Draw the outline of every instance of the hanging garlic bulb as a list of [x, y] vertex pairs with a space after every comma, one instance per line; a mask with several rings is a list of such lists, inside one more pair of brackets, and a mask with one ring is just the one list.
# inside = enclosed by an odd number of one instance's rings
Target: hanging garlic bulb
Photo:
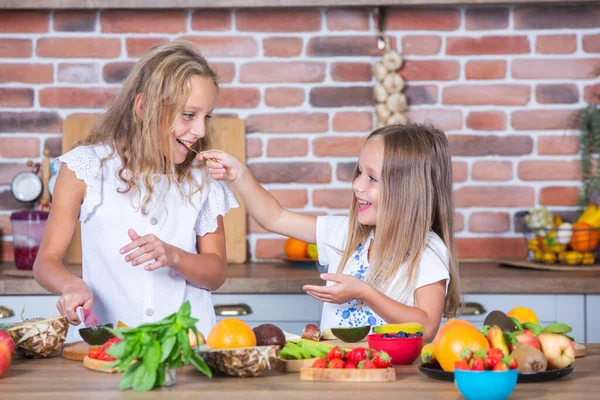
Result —
[[408, 118], [403, 114], [399, 113], [393, 113], [387, 120], [387, 125], [401, 124], [405, 124], [408, 122]]
[[391, 72], [395, 71], [401, 67], [403, 61], [402, 57], [395, 51], [391, 50], [384, 54], [382, 61], [383, 66], [389, 71]]
[[386, 102], [387, 97], [388, 99], [388, 94], [386, 88], [381, 84], [377, 84], [374, 89], [374, 99], [379, 103]]
[[391, 113], [384, 103], [380, 103], [375, 106], [375, 113], [377, 117], [380, 122], [386, 123], [391, 114]]
[[388, 71], [385, 66], [380, 62], [378, 62], [372, 65], [371, 71], [374, 78], [379, 82], [383, 81], [388, 72]]
[[403, 58], [399, 53], [391, 49], [389, 40], [385, 40], [385, 46], [386, 50], [381, 60], [372, 65], [371, 72], [377, 83], [373, 90], [373, 97], [376, 102], [375, 109], [375, 114], [377, 118], [376, 126], [379, 128], [389, 125], [396, 124], [404, 124], [408, 123], [408, 119], [403, 113], [407, 107], [407, 97], [401, 92], [404, 88], [404, 79], [399, 75], [398, 70], [403, 66]]
[[389, 96], [386, 101], [386, 107], [393, 113], [398, 113], [404, 111], [406, 107], [407, 103], [405, 95], [401, 93], [394, 93]]

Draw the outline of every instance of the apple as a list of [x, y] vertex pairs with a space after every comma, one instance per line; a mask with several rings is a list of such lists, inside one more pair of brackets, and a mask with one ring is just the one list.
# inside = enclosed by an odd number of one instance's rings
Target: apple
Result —
[[2, 343], [0, 343], [0, 377], [1, 377], [5, 374], [9, 367], [10, 367], [12, 358], [11, 355], [10, 350], [6, 344]]
[[541, 334], [537, 336], [537, 338], [540, 344], [542, 353], [545, 355], [548, 361], [548, 369], [559, 369], [564, 368], [572, 364], [575, 360], [575, 349], [572, 341], [567, 337], [561, 334], [553, 334], [550, 333], [546, 334]]
[[11, 336], [6, 332], [2, 330], [0, 330], [0, 343], [3, 343], [9, 348], [11, 356], [14, 355], [15, 349], [15, 344]]
[[519, 345], [528, 345], [533, 347], [541, 351], [540, 343], [539, 342], [535, 335], [529, 330], [525, 329], [523, 333], [520, 334], [515, 336], [519, 343]]

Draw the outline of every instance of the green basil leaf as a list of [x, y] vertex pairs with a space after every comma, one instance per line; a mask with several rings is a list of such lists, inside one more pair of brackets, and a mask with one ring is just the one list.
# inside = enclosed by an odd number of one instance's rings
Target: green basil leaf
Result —
[[144, 354], [143, 361], [149, 373], [155, 373], [158, 368], [161, 357], [161, 344], [157, 341], [153, 341], [153, 343], [149, 346], [148, 351]]
[[172, 350], [176, 343], [177, 339], [173, 336], [174, 337], [169, 337], [165, 339], [162, 343], [161, 356], [160, 362], [163, 363], [168, 358], [171, 353]]
[[212, 372], [201, 356], [194, 352], [191, 357], [191, 364], [199, 371], [210, 378], [212, 378]]
[[516, 346], [519, 346], [519, 342], [516, 338], [513, 333], [503, 332], [503, 336], [507, 344], [512, 344]]
[[523, 332], [523, 327], [521, 323], [515, 318], [513, 317], [509, 317], [517, 328], [520, 334], [521, 333]]
[[487, 337], [487, 335], [492, 326], [489, 325], [483, 325], [479, 330], [483, 335]]
[[106, 350], [107, 354], [117, 359], [123, 358], [125, 354], [126, 347], [126, 343], [123, 341], [120, 342], [115, 344], [113, 344]]
[[191, 305], [189, 300], [188, 300], [181, 306], [177, 314], [180, 316], [186, 317], [190, 317], [191, 313]]
[[567, 324], [561, 323], [551, 323], [547, 325], [541, 330], [541, 333], [551, 333], [564, 334], [568, 333], [572, 331], [572, 327]]
[[164, 385], [165, 379], [166, 366], [163, 362], [159, 367], [157, 373], [157, 377], [155, 385], [159, 387]]
[[140, 363], [140, 365], [137, 369], [135, 373], [133, 384], [133, 391], [148, 391], [152, 389], [156, 380], [156, 371], [152, 372], [148, 371], [144, 363]]
[[182, 348], [183, 352], [183, 358], [185, 361], [189, 361], [191, 354], [191, 349], [188, 336], [186, 332], [182, 331], [180, 331], [177, 338], [181, 348]]
[[132, 365], [128, 368], [125, 371], [121, 378], [120, 383], [120, 390], [126, 390], [132, 387], [135, 375], [136, 370], [137, 370], [141, 363], [140, 364], [139, 362]]

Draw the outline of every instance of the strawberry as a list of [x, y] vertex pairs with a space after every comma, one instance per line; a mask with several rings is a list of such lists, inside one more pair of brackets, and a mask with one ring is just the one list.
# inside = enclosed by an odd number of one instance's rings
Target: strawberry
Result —
[[344, 354], [343, 350], [338, 347], [339, 346], [334, 346], [328, 353], [326, 356], [327, 361], [328, 360], [332, 360], [338, 358], [338, 359], [342, 359], [344, 358]]
[[459, 361], [456, 361], [454, 366], [455, 370], [470, 370], [469, 364], [467, 361], [463, 360]]
[[339, 369], [340, 368], [344, 368], [345, 364], [344, 360], [340, 358], [335, 358], [329, 361], [329, 368]]
[[357, 369], [357, 364], [351, 361], [346, 361], [343, 368], [348, 369]]
[[485, 364], [488, 370], [494, 369], [492, 368], [499, 363], [499, 360], [497, 358], [488, 355], [485, 360]]
[[378, 354], [373, 357], [373, 361], [374, 365], [378, 368], [387, 368], [389, 367], [391, 362], [391, 358], [386, 352], [382, 351], [381, 350]]
[[485, 360], [486, 356], [486, 351], [481, 349], [478, 349], [473, 355], [470, 362], [470, 366], [471, 370], [480, 371], [484, 371], [486, 368]]
[[509, 369], [507, 365], [503, 362], [499, 362], [493, 367], [493, 371], [506, 371]]
[[371, 359], [378, 354], [378, 351], [372, 348], [369, 348], [367, 354], [367, 359]]
[[508, 367], [510, 369], [517, 369], [518, 367], [518, 362], [516, 358], [509, 356], [507, 356], [502, 359], [502, 363], [505, 363]]
[[358, 369], [375, 369], [377, 368], [374, 363], [370, 360], [366, 359], [368, 360], [364, 360], [358, 363]]
[[494, 366], [500, 362], [504, 356], [502, 350], [495, 348], [491, 348], [487, 350], [487, 354], [485, 359], [486, 363], [487, 369], [491, 370]]
[[357, 364], [361, 361], [367, 359], [367, 350], [364, 348], [355, 348], [346, 354], [346, 360], [354, 363]]
[[470, 362], [472, 357], [473, 353], [470, 348], [465, 348], [461, 351], [460, 358], [468, 363]]
[[328, 367], [327, 362], [328, 361], [324, 358], [319, 358], [313, 362], [312, 367], [313, 368], [326, 368]]

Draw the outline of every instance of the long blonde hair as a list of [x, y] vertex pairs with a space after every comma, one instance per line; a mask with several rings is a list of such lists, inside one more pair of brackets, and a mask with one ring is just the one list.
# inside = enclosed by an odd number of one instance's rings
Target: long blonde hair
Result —
[[[157, 45], [150, 49], [133, 67], [115, 100], [105, 114], [96, 121], [89, 135], [74, 146], [85, 145], [104, 144], [111, 147], [110, 158], [116, 152], [122, 161], [122, 165], [117, 174], [126, 186], [120, 193], [136, 192], [141, 195], [141, 186], [145, 187], [146, 191], [140, 201], [140, 207], [143, 214], [147, 213], [147, 207], [154, 194], [153, 175], [167, 173], [169, 187], [174, 183], [182, 194], [180, 183], [185, 182], [190, 184], [189, 198], [201, 189], [192, 177], [191, 169], [195, 166], [194, 152], [190, 152], [183, 163], [175, 164], [172, 160], [174, 150], [172, 140], [168, 140], [181, 116], [190, 91], [190, 79], [194, 76], [201, 76], [213, 82], [218, 90], [218, 77], [194, 45], [185, 41], [178, 40]], [[214, 141], [212, 132], [207, 125], [206, 135], [194, 144], [195, 150], [200, 151], [212, 147]], [[141, 109], [136, 110], [136, 99], [139, 94], [141, 101]]]
[[[417, 279], [419, 262], [428, 243], [429, 232], [434, 231], [442, 240], [449, 251], [449, 272], [450, 280], [444, 307], [444, 315], [449, 317], [457, 315], [461, 299], [453, 224], [454, 214], [452, 184], [452, 168], [450, 147], [444, 132], [431, 126], [410, 124], [387, 126], [374, 131], [368, 136], [367, 141], [377, 138], [383, 139], [378, 211], [368, 283], [382, 292], [388, 293], [394, 298], [402, 298], [414, 288]], [[358, 246], [367, 240], [372, 227], [358, 223], [358, 206], [357, 199], [353, 196], [349, 213], [348, 245], [343, 251], [338, 273], [342, 273], [346, 264]], [[405, 264], [407, 265], [399, 285], [389, 287], [398, 271]], [[353, 181], [358, 175], [358, 163], [353, 174]]]

